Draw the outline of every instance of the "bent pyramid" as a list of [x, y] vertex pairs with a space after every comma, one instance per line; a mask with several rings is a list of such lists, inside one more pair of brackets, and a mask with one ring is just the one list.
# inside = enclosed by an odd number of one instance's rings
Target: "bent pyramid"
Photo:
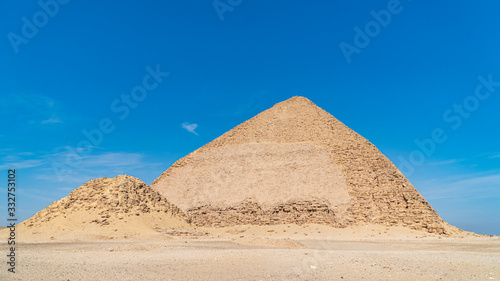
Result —
[[184, 212], [191, 222], [198, 226], [229, 226], [243, 224], [320, 223], [340, 227], [360, 223], [373, 223], [389, 225], [402, 225], [414, 229], [440, 233], [445, 232], [445, 224], [435, 211], [389, 159], [384, 156], [374, 145], [304, 97], [292, 97], [253, 117], [176, 162], [150, 185]]
[[102, 178], [91, 180], [74, 190], [67, 196], [51, 204], [20, 225], [27, 233], [31, 232], [39, 236], [60, 234], [65, 231], [69, 237], [75, 236], [75, 232], [81, 232], [88, 236], [98, 236], [109, 235], [119, 237], [143, 234], [156, 233], [154, 228], [169, 227], [184, 227], [188, 226], [181, 210], [174, 206], [158, 193], [141, 180], [131, 176], [120, 175], [113, 178]]

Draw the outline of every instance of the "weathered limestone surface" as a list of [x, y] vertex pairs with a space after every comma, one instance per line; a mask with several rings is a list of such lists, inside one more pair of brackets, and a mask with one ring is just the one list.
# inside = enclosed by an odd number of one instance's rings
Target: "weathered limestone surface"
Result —
[[[304, 97], [293, 97], [246, 121], [204, 146], [176, 162], [157, 179], [151, 185], [182, 210], [194, 224], [208, 226], [224, 226], [240, 224], [304, 223], [317, 222], [342, 227], [350, 224], [367, 223], [376, 223], [388, 225], [403, 225], [414, 229], [443, 234], [445, 223], [428, 203], [387, 157], [368, 141]], [[238, 175], [241, 169], [219, 164], [231, 161], [237, 147], [252, 147], [257, 156], [253, 160], [266, 159], [252, 164], [251, 177]], [[342, 171], [332, 178], [332, 187], [309, 176], [312, 170], [321, 170], [326, 166], [334, 167], [320, 173], [330, 177], [335, 170]], [[181, 178], [196, 177], [193, 171], [202, 174], [222, 177], [205, 183], [196, 178], [197, 184], [182, 184]], [[300, 156], [300, 146], [315, 146], [314, 154], [323, 148], [322, 154], [312, 158], [306, 155]], [[338, 200], [334, 197], [314, 196], [331, 189], [335, 194], [349, 194], [347, 199]], [[294, 169], [294, 163], [301, 159], [307, 159], [309, 167]], [[266, 201], [241, 190], [256, 190], [258, 194], [265, 194]], [[266, 191], [271, 176], [278, 183], [272, 186], [273, 192]], [[299, 187], [300, 191], [296, 197], [291, 196], [287, 191]], [[286, 151], [297, 151], [299, 158], [288, 157]], [[252, 153], [241, 156], [247, 162], [252, 160]], [[294, 182], [279, 178], [294, 176]], [[230, 196], [231, 200], [224, 203], [223, 196]], [[281, 159], [289, 159], [281, 162], [281, 171], [275, 163], [280, 163]], [[221, 167], [220, 171], [212, 170], [211, 166]], [[329, 158], [329, 164], [324, 163], [325, 156]], [[270, 164], [272, 172], [265, 170]], [[260, 181], [265, 184], [261, 186], [255, 183]], [[284, 145], [291, 147], [286, 149], [280, 149]], [[263, 157], [273, 153], [273, 157]]]
[[210, 206], [203, 206], [190, 209], [188, 212], [192, 223], [199, 226], [211, 226], [220, 227], [247, 224], [262, 225], [285, 224], [289, 223], [302, 224], [314, 223], [330, 225], [336, 227], [344, 227], [350, 224], [342, 216], [338, 216], [329, 206], [328, 202], [314, 201], [295, 201], [284, 204], [280, 204], [268, 209], [263, 209], [259, 204], [249, 201], [245, 201], [233, 206], [218, 208], [214, 208]]
[[144, 214], [156, 212], [165, 214], [171, 216], [177, 216], [181, 218], [185, 216], [181, 210], [169, 202], [161, 195], [156, 191], [150, 188], [147, 184], [140, 180], [130, 176], [120, 175], [114, 178], [100, 178], [89, 181], [74, 190], [66, 197], [54, 202], [49, 206], [35, 214], [33, 217], [23, 223], [28, 227], [37, 227], [58, 217], [74, 216], [81, 216], [91, 214], [96, 214], [94, 219], [88, 221], [102, 226], [109, 225], [112, 221], [120, 220], [128, 216], [138, 216]]

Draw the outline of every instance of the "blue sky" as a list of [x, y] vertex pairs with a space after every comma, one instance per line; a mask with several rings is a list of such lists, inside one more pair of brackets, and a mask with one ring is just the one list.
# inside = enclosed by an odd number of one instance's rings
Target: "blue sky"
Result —
[[[456, 226], [481, 233], [500, 235], [500, 104], [500, 76], [499, 3], [463, 1], [313, 1], [297, 3], [236, 0], [204, 1], [67, 1], [44, 0], [30, 4], [3, 0], [0, 11], [0, 47], [1, 63], [0, 88], [0, 169], [18, 168], [18, 217], [24, 220], [90, 179], [126, 173], [140, 178], [149, 184], [175, 161], [274, 104], [295, 95], [305, 96], [369, 140], [396, 164], [445, 220]], [[5, 195], [6, 171], [1, 188]], [[0, 218], [5, 221], [5, 205]]]

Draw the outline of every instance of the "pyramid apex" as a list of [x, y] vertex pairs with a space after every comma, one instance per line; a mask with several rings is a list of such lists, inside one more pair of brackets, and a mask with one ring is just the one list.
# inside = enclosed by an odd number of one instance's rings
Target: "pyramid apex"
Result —
[[290, 98], [275, 104], [273, 107], [275, 109], [287, 108], [292, 107], [290, 108], [295, 108], [300, 111], [302, 111], [306, 108], [314, 109], [315, 110], [320, 109], [320, 107], [313, 102], [307, 98], [303, 96], [294, 96]]
[[287, 100], [305, 100], [310, 101], [310, 100], [303, 96], [293, 96]]
[[285, 103], [293, 102], [298, 103], [304, 102], [314, 104], [314, 103], [307, 98], [303, 96], [294, 96], [282, 102]]

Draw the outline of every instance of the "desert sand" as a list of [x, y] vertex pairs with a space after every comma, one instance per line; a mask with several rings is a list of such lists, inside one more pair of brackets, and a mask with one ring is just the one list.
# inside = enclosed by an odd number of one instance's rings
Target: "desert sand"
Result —
[[[245, 225], [225, 228], [202, 228], [191, 230], [153, 234], [134, 238], [118, 239], [112, 237], [86, 238], [81, 241], [62, 239], [43, 242], [24, 240], [21, 232], [19, 237], [22, 242], [18, 246], [18, 265], [16, 274], [8, 274], [4, 269], [0, 273], [0, 280], [500, 280], [500, 238], [467, 235], [463, 238], [451, 238], [409, 229], [404, 227], [388, 227], [377, 225], [353, 226], [339, 229], [323, 225], [285, 225], [263, 226]], [[2, 243], [2, 253], [7, 245]]]
[[[294, 97], [272, 107], [176, 162], [149, 186], [138, 178], [126, 175], [90, 180], [16, 227], [16, 274], [0, 269], [0, 280], [362, 280], [500, 280], [500, 238], [484, 236], [461, 230], [445, 222], [400, 171], [371, 143], [304, 97]], [[7, 229], [0, 229], [0, 238], [6, 241], [11, 231]], [[9, 253], [7, 242], [0, 245], [3, 253]], [[2, 254], [5, 266], [8, 257]]]

